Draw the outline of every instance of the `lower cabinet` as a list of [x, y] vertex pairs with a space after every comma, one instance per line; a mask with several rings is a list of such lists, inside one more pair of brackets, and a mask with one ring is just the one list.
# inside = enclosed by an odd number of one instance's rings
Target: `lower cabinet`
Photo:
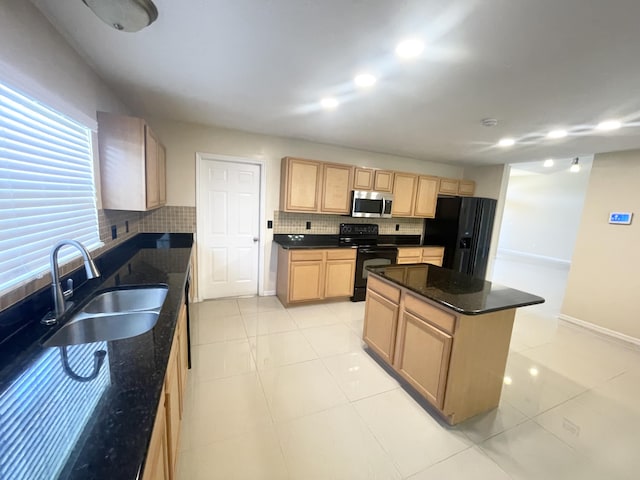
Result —
[[142, 480], [173, 480], [175, 476], [176, 466], [179, 449], [179, 442], [181, 422], [185, 400], [184, 399], [187, 376], [187, 354], [188, 344], [186, 326], [186, 308], [183, 301], [178, 317], [177, 325], [166, 370], [165, 380], [157, 413], [149, 449], [144, 467]]
[[422, 268], [423, 278], [430, 273], [427, 265], [389, 266], [385, 272], [386, 277], [392, 272], [394, 281], [401, 282], [402, 286], [370, 273], [368, 277], [363, 339], [370, 349], [385, 362], [417, 392], [439, 411], [448, 423], [455, 425], [473, 416], [490, 410], [498, 406], [503, 385], [504, 374], [515, 313], [515, 308], [475, 315], [463, 315], [415, 293], [411, 286], [411, 278], [418, 275], [418, 268]]
[[293, 303], [316, 301], [331, 298], [347, 297], [353, 294], [355, 277], [356, 249], [347, 248], [325, 249], [285, 249], [279, 246], [278, 261], [277, 284], [276, 293], [281, 302], [286, 305]]
[[166, 425], [165, 406], [165, 392], [163, 387], [163, 389], [150, 444], [144, 469], [143, 480], [170, 480], [169, 474], [168, 453], [168, 441]]
[[444, 395], [452, 343], [452, 337], [424, 320], [408, 312], [403, 312], [400, 318], [398, 327], [397, 352], [395, 359], [395, 367], [402, 377], [406, 380], [419, 392], [439, 408], [444, 407]]

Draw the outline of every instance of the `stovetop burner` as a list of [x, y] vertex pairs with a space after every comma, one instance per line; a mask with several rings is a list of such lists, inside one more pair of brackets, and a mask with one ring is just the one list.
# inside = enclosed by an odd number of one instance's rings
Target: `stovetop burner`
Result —
[[344, 223], [340, 224], [339, 237], [339, 244], [346, 246], [375, 246], [378, 242], [378, 234], [379, 228], [377, 224], [351, 224]]

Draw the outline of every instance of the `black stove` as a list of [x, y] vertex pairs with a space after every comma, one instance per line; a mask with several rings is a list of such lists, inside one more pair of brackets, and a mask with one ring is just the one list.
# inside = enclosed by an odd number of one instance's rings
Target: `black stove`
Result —
[[379, 228], [377, 224], [350, 224], [344, 223], [340, 224], [339, 237], [339, 244], [342, 246], [357, 246], [356, 269], [354, 287], [354, 294], [351, 298], [352, 301], [364, 301], [366, 296], [366, 285], [368, 273], [366, 266], [375, 266], [386, 265], [397, 262], [397, 247], [390, 245], [379, 245]]

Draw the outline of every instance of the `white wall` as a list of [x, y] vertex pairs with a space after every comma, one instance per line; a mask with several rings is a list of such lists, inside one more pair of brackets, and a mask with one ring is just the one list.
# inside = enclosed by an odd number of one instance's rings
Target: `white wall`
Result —
[[[563, 303], [561, 311], [563, 315], [632, 337], [640, 341], [640, 313], [638, 268], [640, 264], [640, 191], [639, 187], [640, 171], [640, 150], [595, 155], [592, 167]], [[609, 213], [616, 211], [629, 211], [634, 213], [633, 224], [626, 226], [608, 224]]]
[[532, 173], [518, 176], [518, 164], [514, 165], [507, 189], [502, 228], [499, 243], [499, 250], [507, 252], [514, 252], [544, 257], [565, 262], [570, 262], [577, 235], [590, 172], [590, 163], [583, 161], [581, 171], [573, 174], [566, 169], [547, 174], [541, 173]]
[[[147, 120], [167, 149], [167, 205], [195, 206], [195, 152], [209, 153], [264, 160], [266, 169], [266, 209], [267, 219], [272, 219], [274, 210], [278, 210], [280, 186], [280, 162], [282, 157], [291, 156], [358, 165], [422, 173], [461, 179], [463, 170], [461, 167], [418, 160], [298, 140], [249, 133], [235, 130], [178, 122], [156, 118], [151, 118]], [[275, 292], [276, 278], [276, 255], [277, 251], [272, 242], [272, 230], [267, 230], [265, 249], [265, 267], [264, 288], [266, 292]]]
[[[125, 105], [108, 89], [104, 83], [77, 53], [69, 45], [32, 3], [26, 0], [1, 0], [0, 5], [0, 79], [80, 121], [90, 127], [94, 127], [97, 110], [101, 110], [128, 113]], [[78, 8], [83, 8], [81, 1]]]

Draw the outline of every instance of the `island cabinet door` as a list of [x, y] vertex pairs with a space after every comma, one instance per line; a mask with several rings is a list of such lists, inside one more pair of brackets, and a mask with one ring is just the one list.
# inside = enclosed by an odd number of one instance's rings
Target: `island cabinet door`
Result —
[[377, 294], [368, 288], [367, 293], [365, 309], [365, 320], [363, 332], [363, 340], [379, 355], [388, 363], [392, 363], [395, 343], [399, 309], [398, 305]]
[[400, 374], [404, 378], [422, 395], [435, 406], [442, 409], [444, 404], [444, 400], [452, 343], [452, 337], [421, 319], [407, 312], [403, 312], [399, 322], [398, 331], [398, 336], [394, 366]]

